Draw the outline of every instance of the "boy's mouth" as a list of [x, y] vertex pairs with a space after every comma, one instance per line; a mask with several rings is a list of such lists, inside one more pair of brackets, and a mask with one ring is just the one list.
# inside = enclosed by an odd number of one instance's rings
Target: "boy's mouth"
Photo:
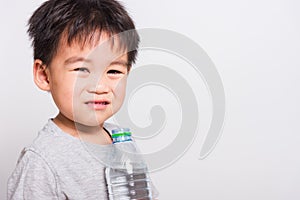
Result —
[[110, 101], [104, 99], [102, 100], [97, 100], [87, 101], [86, 104], [104, 104], [105, 105], [110, 104]]
[[106, 108], [110, 103], [108, 100], [96, 100], [92, 101], [89, 101], [84, 104], [86, 104], [91, 108], [97, 110], [102, 110]]

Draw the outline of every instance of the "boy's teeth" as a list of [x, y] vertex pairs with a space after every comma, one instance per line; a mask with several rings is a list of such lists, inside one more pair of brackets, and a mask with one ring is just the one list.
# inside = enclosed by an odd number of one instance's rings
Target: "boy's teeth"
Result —
[[101, 104], [105, 105], [107, 103], [105, 102], [95, 102], [95, 104]]
[[107, 105], [109, 103], [107, 102], [88, 102], [88, 104], [94, 104], [103, 105]]

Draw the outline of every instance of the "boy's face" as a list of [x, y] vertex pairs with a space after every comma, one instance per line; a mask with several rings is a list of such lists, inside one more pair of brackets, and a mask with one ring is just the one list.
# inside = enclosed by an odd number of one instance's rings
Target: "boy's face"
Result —
[[127, 65], [128, 60], [126, 52], [121, 52], [111, 47], [109, 42], [101, 43], [109, 38], [105, 36], [101, 36], [98, 46], [86, 45], [83, 47], [74, 41], [70, 47], [66, 44], [60, 43], [56, 56], [52, 59], [51, 63], [46, 69], [49, 85], [49, 90], [60, 112], [60, 119], [70, 120], [85, 126], [96, 126], [103, 125], [103, 122], [119, 110], [123, 102], [125, 95], [126, 85], [128, 72]]

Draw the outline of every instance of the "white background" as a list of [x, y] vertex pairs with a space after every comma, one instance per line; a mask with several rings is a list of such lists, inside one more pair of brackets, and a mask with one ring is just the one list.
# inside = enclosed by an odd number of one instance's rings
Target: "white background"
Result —
[[[300, 108], [299, 104], [300, 98], [299, 60], [300, 46], [300, 2], [295, 0], [213, 0], [209, 1], [175, 0], [123, 0], [125, 5], [136, 22], [138, 28], [165, 28], [184, 34], [199, 44], [207, 53], [215, 64], [223, 80], [226, 96], [226, 119], [222, 136], [213, 152], [204, 160], [198, 159], [203, 137], [199, 136], [182, 158], [169, 167], [151, 174], [160, 193], [160, 199], [169, 200], [195, 199], [214, 200], [295, 200], [300, 199], [300, 133], [299, 122]], [[7, 1], [2, 0], [0, 16], [1, 24], [1, 62], [0, 85], [1, 96], [0, 113], [1, 134], [0, 147], [1, 164], [0, 179], [0, 199], [5, 199], [7, 178], [14, 168], [18, 156], [23, 147], [29, 144], [37, 134], [38, 130], [45, 124], [48, 118], [55, 116], [56, 110], [49, 95], [36, 89], [32, 80], [32, 50], [26, 34], [26, 23], [31, 14], [43, 1], [23, 1], [19, 0]], [[165, 139], [158, 142], [161, 147], [169, 142]], [[192, 84], [193, 88], [199, 87]]]

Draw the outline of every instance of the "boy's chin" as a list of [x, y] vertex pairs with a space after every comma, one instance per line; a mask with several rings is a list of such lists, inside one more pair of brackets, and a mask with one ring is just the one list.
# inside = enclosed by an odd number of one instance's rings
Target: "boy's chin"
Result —
[[94, 128], [98, 127], [102, 128], [102, 127], [104, 123], [108, 118], [105, 118], [101, 119], [92, 119], [76, 120], [76, 119], [74, 120], [75, 124], [78, 127], [76, 128], [84, 127], [88, 128], [89, 127], [94, 127]]

